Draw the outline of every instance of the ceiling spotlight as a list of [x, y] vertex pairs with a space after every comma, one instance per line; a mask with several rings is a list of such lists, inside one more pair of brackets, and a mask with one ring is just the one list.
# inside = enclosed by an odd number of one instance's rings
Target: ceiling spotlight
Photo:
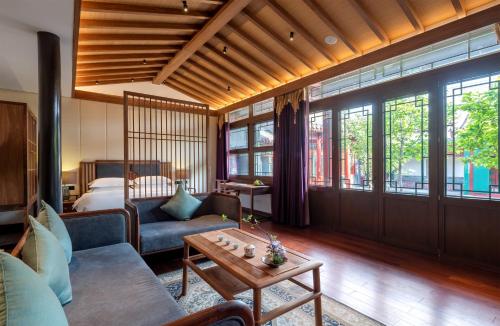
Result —
[[290, 32], [289, 36], [289, 40], [292, 41], [294, 40], [294, 32], [292, 32], [294, 31]]
[[99, 83], [98, 79], [97, 81], [96, 79], [95, 84], [98, 85]]
[[182, 1], [183, 6], [183, 10], [184, 12], [188, 12], [189, 9], [188, 8], [187, 1]]
[[329, 35], [324, 38], [324, 42], [329, 45], [332, 45], [337, 43], [337, 38], [335, 36]]
[[227, 54], [228, 48], [229, 47], [225, 46], [223, 48], [223, 52], [222, 50], [223, 54]]
[[132, 84], [134, 82], [134, 78], [132, 78], [131, 80]]
[[165, 86], [166, 84], [166, 80], [163, 80], [162, 84], [163, 83]]
[[227, 87], [227, 91], [230, 92], [231, 90], [231, 88], [229, 84]]
[[147, 64], [147, 62], [145, 58], [142, 63], [145, 65]]

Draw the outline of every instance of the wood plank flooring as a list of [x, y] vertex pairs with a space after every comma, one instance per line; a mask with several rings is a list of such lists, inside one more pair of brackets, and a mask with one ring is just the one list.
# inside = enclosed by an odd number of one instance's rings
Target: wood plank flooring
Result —
[[[337, 233], [328, 233], [312, 228], [301, 229], [288, 227], [265, 222], [262, 226], [273, 233], [277, 234], [287, 248], [293, 249], [320, 260], [324, 263], [321, 269], [322, 290], [327, 295], [385, 324], [401, 326], [406, 325], [500, 325], [500, 275], [456, 265], [445, 264], [432, 257]], [[147, 257], [146, 260], [157, 274], [180, 267], [179, 253], [171, 253]], [[302, 279], [312, 285], [312, 272], [303, 276]], [[259, 230], [251, 230], [245, 226], [246, 230], [259, 234]]]

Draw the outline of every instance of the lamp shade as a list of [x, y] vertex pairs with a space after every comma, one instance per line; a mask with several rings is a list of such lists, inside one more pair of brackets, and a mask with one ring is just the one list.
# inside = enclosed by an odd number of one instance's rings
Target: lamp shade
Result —
[[62, 184], [66, 185], [71, 184], [77, 184], [77, 172], [74, 170], [70, 170], [72, 171], [62, 171]]

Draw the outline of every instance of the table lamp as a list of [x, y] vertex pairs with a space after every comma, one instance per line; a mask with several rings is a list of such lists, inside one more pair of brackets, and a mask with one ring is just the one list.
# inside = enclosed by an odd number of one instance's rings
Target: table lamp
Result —
[[75, 189], [74, 185], [78, 184], [77, 183], [77, 172], [74, 170], [71, 170], [67, 171], [62, 171], [62, 184], [63, 196], [63, 200], [69, 200], [70, 196], [70, 191]]

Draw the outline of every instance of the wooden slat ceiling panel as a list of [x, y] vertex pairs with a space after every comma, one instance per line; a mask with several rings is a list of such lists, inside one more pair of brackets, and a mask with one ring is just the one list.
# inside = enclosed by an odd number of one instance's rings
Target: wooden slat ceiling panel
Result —
[[[79, 35], [75, 68], [75, 86], [82, 86], [100, 84], [151, 81], [164, 84], [217, 108], [221, 108], [291, 82], [295, 83], [300, 78], [347, 61], [468, 15], [493, 5], [499, 5], [499, 0], [264, 0], [187, 0], [189, 10], [184, 12], [181, 0], [81, 0]], [[334, 36], [338, 41], [332, 45], [326, 44], [325, 36]], [[216, 34], [207, 30], [207, 26], [217, 26]], [[289, 39], [290, 32], [294, 33], [293, 41]], [[222, 51], [226, 45], [227, 54]], [[229, 21], [222, 26], [221, 21]], [[167, 66], [172, 59], [172, 66]]]

